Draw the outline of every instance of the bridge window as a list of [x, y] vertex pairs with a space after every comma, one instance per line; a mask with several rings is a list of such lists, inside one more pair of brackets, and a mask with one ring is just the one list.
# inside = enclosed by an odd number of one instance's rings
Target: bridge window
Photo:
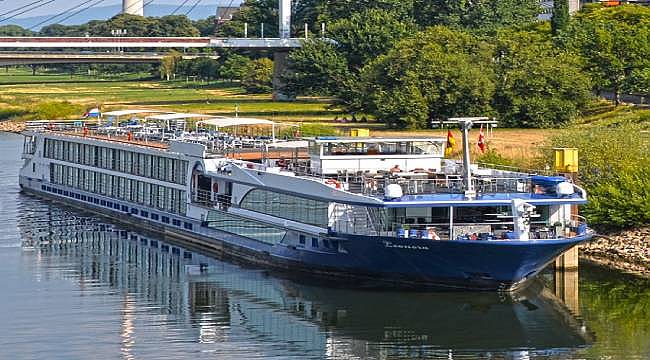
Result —
[[266, 214], [286, 219], [317, 226], [326, 227], [328, 220], [328, 207], [329, 203], [290, 195], [277, 193], [259, 189], [255, 189], [248, 192], [240, 204], [241, 208]]

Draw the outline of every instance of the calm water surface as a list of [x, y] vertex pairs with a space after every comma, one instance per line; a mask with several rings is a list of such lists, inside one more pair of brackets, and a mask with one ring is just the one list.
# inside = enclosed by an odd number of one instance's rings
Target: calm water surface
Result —
[[95, 215], [19, 193], [17, 182], [22, 140], [19, 136], [0, 133], [0, 359], [181, 359], [249, 359], [260, 358], [292, 359], [401, 359], [422, 358], [467, 359], [650, 359], [650, 281], [584, 264], [579, 273], [566, 276], [564, 289], [548, 274], [524, 292], [511, 297], [489, 293], [422, 293], [339, 288], [303, 280], [292, 280], [257, 269], [242, 267], [175, 244], [172, 240], [138, 232]]

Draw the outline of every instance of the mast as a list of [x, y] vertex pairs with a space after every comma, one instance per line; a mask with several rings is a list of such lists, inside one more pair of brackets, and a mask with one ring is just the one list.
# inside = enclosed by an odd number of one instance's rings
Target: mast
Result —
[[469, 141], [469, 130], [472, 128], [473, 124], [496, 124], [496, 121], [492, 120], [488, 117], [459, 117], [457, 118], [449, 118], [449, 121], [445, 121], [442, 123], [453, 124], [457, 124], [461, 128], [463, 149], [463, 180], [465, 188], [465, 196], [468, 200], [473, 198], [477, 195], [472, 181], [470, 152]]

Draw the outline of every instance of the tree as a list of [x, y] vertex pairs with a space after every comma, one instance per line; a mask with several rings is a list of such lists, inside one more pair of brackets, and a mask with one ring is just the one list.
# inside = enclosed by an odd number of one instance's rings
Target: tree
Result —
[[500, 27], [518, 25], [536, 21], [537, 16], [541, 13], [540, 0], [420, 0], [414, 0], [414, 17], [417, 24], [423, 27], [434, 25], [445, 25], [458, 28], [464, 28], [470, 31], [488, 32]]
[[440, 26], [436, 26], [401, 41], [393, 49], [364, 68], [361, 77], [368, 103], [367, 110], [389, 126], [411, 128], [427, 128], [431, 121], [456, 116], [469, 116], [488, 115], [493, 112], [490, 105], [494, 91], [494, 77], [491, 64], [493, 51], [489, 45], [467, 33]]
[[217, 76], [219, 66], [216, 60], [206, 57], [200, 57], [194, 61], [194, 68], [197, 74], [201, 79], [210, 80]]
[[365, 63], [390, 50], [396, 42], [409, 35], [415, 33], [416, 29], [415, 25], [409, 20], [404, 21], [400, 20], [398, 14], [391, 11], [376, 9], [368, 9], [360, 12], [352, 13], [349, 17], [338, 20], [332, 23], [329, 28], [329, 36], [337, 42], [337, 50], [344, 54], [351, 69], [360, 69]]
[[556, 35], [567, 27], [570, 18], [569, 11], [568, 0], [553, 0], [553, 12], [551, 20], [551, 23], [553, 35]]
[[23, 28], [17, 25], [2, 25], [4, 26], [0, 26], [0, 36], [34, 36], [36, 33], [30, 30], [26, 29]]
[[288, 57], [289, 66], [289, 70], [282, 75], [283, 80], [286, 84], [283, 91], [292, 95], [302, 94], [307, 95], [335, 95], [340, 90], [344, 80], [351, 75], [348, 69], [347, 61], [343, 55], [337, 51], [335, 46], [331, 43], [320, 40], [309, 40], [304, 42], [302, 47], [291, 52]]
[[637, 5], [623, 5], [614, 7], [591, 7], [577, 14], [570, 23], [566, 32], [561, 39], [568, 49], [577, 51], [585, 58], [584, 67], [592, 76], [596, 91], [610, 90], [615, 93], [616, 104], [620, 104], [620, 93], [627, 91], [641, 91], [650, 92], [650, 25], [650, 8]]
[[272, 91], [273, 69], [273, 61], [267, 58], [261, 58], [252, 61], [249, 72], [244, 75], [242, 81], [242, 85], [248, 93], [269, 93]]
[[164, 56], [161, 61], [160, 68], [160, 72], [161, 78], [165, 77], [168, 82], [174, 73], [175, 74], [177, 66], [179, 62], [182, 58], [180, 53], [176, 51], [172, 51]]
[[494, 107], [504, 125], [520, 127], [547, 127], [564, 125], [574, 119], [591, 97], [591, 85], [589, 77], [581, 71], [581, 65], [579, 57], [572, 53], [555, 48], [551, 40], [548, 25], [543, 29], [512, 29], [500, 30], [496, 37], [496, 65], [497, 83], [494, 101]]
[[251, 69], [252, 64], [250, 59], [244, 56], [236, 54], [229, 54], [223, 62], [219, 71], [221, 77], [225, 79], [229, 79], [230, 81], [237, 80], [242, 80], [244, 77]]

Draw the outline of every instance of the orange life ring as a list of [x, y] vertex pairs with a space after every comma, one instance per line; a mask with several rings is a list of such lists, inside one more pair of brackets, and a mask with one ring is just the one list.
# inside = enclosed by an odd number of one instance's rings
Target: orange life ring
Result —
[[325, 184], [329, 185], [333, 185], [336, 187], [334, 188], [340, 189], [341, 187], [341, 182], [335, 179], [326, 179], [325, 182]]

